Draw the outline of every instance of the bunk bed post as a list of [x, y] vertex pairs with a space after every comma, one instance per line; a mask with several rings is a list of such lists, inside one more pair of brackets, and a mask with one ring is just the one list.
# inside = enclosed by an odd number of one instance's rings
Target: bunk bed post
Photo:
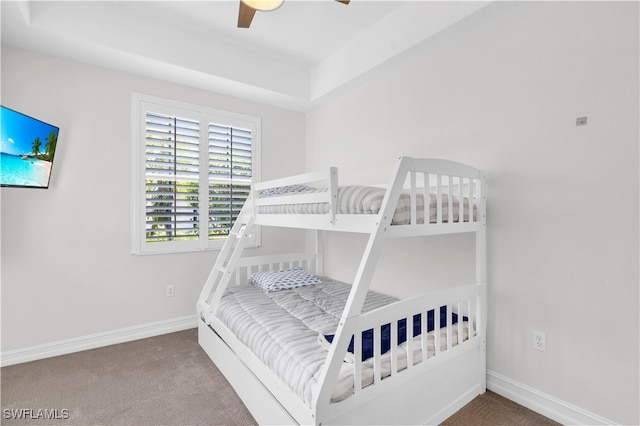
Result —
[[315, 241], [316, 245], [315, 249], [316, 257], [316, 274], [320, 275], [324, 275], [324, 259], [325, 237], [325, 231], [319, 230], [315, 230]]
[[[477, 206], [477, 215], [480, 227], [476, 234], [476, 282], [480, 287], [480, 299], [479, 303], [480, 311], [480, 325], [479, 329], [481, 336], [479, 359], [479, 379], [480, 393], [486, 392], [486, 351], [487, 307], [487, 281], [486, 246], [486, 172], [481, 169], [479, 179], [478, 197]], [[470, 198], [469, 207], [470, 211], [469, 214], [471, 218], [473, 214], [473, 206]]]
[[338, 172], [337, 167], [329, 167], [329, 180], [330, 202], [330, 222], [332, 225], [335, 224], [335, 217], [337, 213], [338, 191]]

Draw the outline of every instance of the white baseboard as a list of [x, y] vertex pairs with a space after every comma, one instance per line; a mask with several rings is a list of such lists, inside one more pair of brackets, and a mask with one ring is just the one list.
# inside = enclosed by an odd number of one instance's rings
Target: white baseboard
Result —
[[527, 386], [494, 372], [487, 370], [487, 389], [564, 425], [614, 425], [616, 423], [580, 408], [554, 397]]
[[131, 341], [198, 327], [197, 314], [150, 323], [69, 339], [0, 353], [0, 366], [7, 366], [71, 353]]

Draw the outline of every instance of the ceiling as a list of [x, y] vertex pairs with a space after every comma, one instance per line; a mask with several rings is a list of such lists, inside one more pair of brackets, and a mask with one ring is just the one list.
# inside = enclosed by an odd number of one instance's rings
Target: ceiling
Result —
[[237, 28], [238, 0], [188, 1], [4, 1], [0, 2], [2, 18], [2, 43], [213, 91], [295, 110], [306, 111], [347, 88], [360, 77], [402, 52], [484, 7], [489, 1], [402, 1], [352, 0], [348, 6], [332, 0], [286, 0], [280, 8], [271, 12], [257, 12], [249, 29]]

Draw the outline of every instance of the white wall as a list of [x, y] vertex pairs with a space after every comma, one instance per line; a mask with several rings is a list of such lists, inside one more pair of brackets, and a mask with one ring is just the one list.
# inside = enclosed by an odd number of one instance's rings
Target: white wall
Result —
[[[217, 255], [216, 251], [182, 254], [136, 256], [131, 254], [130, 148], [131, 92], [139, 92], [255, 116], [262, 117], [262, 177], [268, 179], [302, 172], [304, 157], [304, 114], [285, 110], [14, 48], [2, 46], [2, 104], [59, 126], [60, 132], [50, 188], [46, 190], [2, 188], [2, 352], [11, 351], [195, 314], [197, 296]], [[267, 252], [288, 247], [297, 250], [304, 245], [304, 234], [299, 232], [273, 234], [264, 231], [260, 252]], [[166, 284], [175, 284], [175, 298], [165, 297]]]
[[[488, 170], [488, 265], [489, 269], [488, 370], [608, 420], [625, 424], [639, 424], [639, 213], [639, 13], [638, 2], [497, 2], [408, 52], [369, 76], [360, 86], [307, 114], [307, 170], [336, 164], [344, 181], [385, 182], [398, 155], [454, 159]], [[392, 279], [387, 291], [398, 294], [409, 293], [435, 276], [443, 276], [448, 268], [455, 283], [474, 273], [468, 267], [458, 268], [454, 255], [458, 246], [463, 260], [470, 256], [469, 245], [457, 236], [452, 243], [441, 237], [423, 242], [411, 241], [407, 249], [394, 243], [380, 267], [382, 277], [374, 285], [384, 289], [383, 278]], [[328, 271], [342, 278], [351, 278], [355, 267], [343, 260], [356, 258], [348, 250], [363, 247], [364, 240], [331, 235]], [[532, 350], [533, 330], [547, 332], [548, 352]], [[406, 269], [393, 268], [403, 252], [410, 258]], [[442, 247], [452, 253], [445, 264], [434, 247]], [[588, 126], [576, 127], [575, 119], [588, 115]], [[429, 256], [438, 256], [435, 262], [424, 265]]]

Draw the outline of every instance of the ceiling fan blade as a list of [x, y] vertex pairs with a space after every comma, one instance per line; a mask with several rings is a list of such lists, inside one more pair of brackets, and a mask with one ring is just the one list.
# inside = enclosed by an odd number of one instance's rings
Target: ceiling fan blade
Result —
[[250, 26], [256, 10], [248, 6], [241, 0], [239, 0], [239, 8], [238, 21], [237, 28], [249, 28]]
[[348, 5], [350, 1], [351, 0], [335, 0], [343, 4]]

